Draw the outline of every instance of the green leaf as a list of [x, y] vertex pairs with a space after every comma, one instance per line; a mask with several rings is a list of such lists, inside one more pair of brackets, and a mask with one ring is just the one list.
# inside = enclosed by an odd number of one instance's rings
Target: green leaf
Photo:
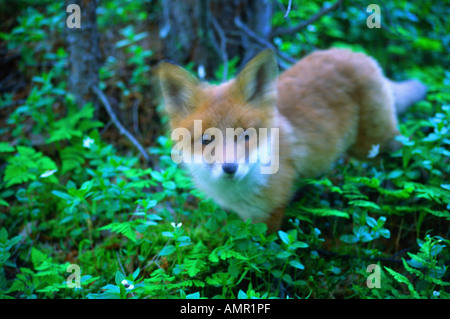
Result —
[[3, 142], [0, 142], [0, 153], [8, 153], [16, 151], [14, 150], [16, 149], [12, 146], [8, 144], [10, 143]]
[[57, 170], [57, 166], [50, 158], [43, 155], [43, 153], [37, 151], [32, 148], [23, 146], [17, 146], [17, 155], [9, 157], [7, 161], [8, 164], [5, 171], [4, 179], [6, 183], [6, 187], [9, 187], [13, 185], [35, 180], [44, 172], [52, 170]]
[[416, 292], [414, 287], [407, 278], [403, 275], [385, 266], [384, 267], [394, 278], [397, 282], [405, 284], [413, 297], [419, 299], [420, 299], [420, 297], [418, 293]]
[[291, 242], [287, 233], [283, 231], [279, 230], [281, 231], [278, 231], [278, 233], [282, 241], [287, 245], [289, 245]]
[[186, 299], [200, 299], [200, 292], [197, 292], [193, 293], [186, 295]]
[[173, 245], [168, 245], [164, 247], [159, 253], [160, 256], [167, 256], [175, 252], [176, 250], [175, 246]]
[[35, 269], [39, 267], [42, 263], [48, 259], [47, 255], [41, 252], [37, 249], [33, 247], [32, 246], [31, 254], [31, 258], [33, 265]]
[[405, 182], [403, 187], [413, 189], [416, 194], [418, 198], [422, 198], [434, 201], [440, 204], [443, 202], [450, 203], [450, 191], [444, 188], [433, 185], [426, 185], [418, 183], [410, 182]]
[[19, 236], [16, 236], [12, 238], [8, 241], [8, 246], [10, 247], [14, 246], [21, 241], [23, 236], [21, 235], [17, 235]]
[[159, 182], [163, 182], [164, 180], [164, 178], [162, 174], [158, 171], [151, 171], [150, 174], [153, 179]]
[[348, 180], [355, 183], [361, 183], [368, 186], [373, 188], [377, 188], [380, 186], [381, 182], [380, 180], [376, 178], [372, 178], [357, 176], [350, 176], [346, 178], [346, 182], [348, 178]]
[[127, 45], [131, 44], [131, 41], [127, 39], [123, 39], [123, 40], [118, 41], [115, 46], [117, 47], [115, 48], [120, 48], [125, 46], [129, 46]]
[[383, 227], [386, 221], [387, 220], [385, 216], [381, 216], [377, 221], [377, 227], [381, 228], [382, 227]]
[[207, 264], [207, 262], [203, 260], [198, 258], [194, 259], [190, 259], [186, 258], [184, 263], [186, 267], [188, 274], [190, 277], [194, 277], [195, 276], [206, 268]]
[[56, 190], [53, 190], [51, 193], [60, 198], [64, 199], [68, 201], [73, 201], [75, 198], [68, 194], [64, 192]]
[[374, 218], [367, 216], [366, 219], [366, 221], [369, 227], [370, 226], [372, 228], [378, 227], [376, 226], [378, 225], [376, 220]]
[[302, 270], [306, 269], [305, 268], [304, 265], [299, 262], [300, 261], [295, 260], [291, 260], [289, 263], [292, 267]]
[[174, 190], [176, 189], [176, 185], [175, 182], [171, 181], [166, 181], [162, 183], [162, 185], [165, 189]]
[[353, 200], [355, 201], [350, 201], [349, 204], [355, 206], [369, 208], [373, 208], [377, 210], [380, 210], [380, 207], [376, 204], [372, 202], [363, 200]]
[[301, 241], [297, 241], [295, 242], [289, 246], [290, 251], [291, 250], [294, 250], [300, 248], [306, 248], [310, 246], [306, 243]]
[[0, 230], [0, 243], [6, 243], [8, 240], [8, 233], [6, 229], [7, 228], [2, 227]]
[[[115, 280], [116, 286], [110, 285], [104, 287], [104, 289], [108, 289], [109, 288], [115, 290], [122, 285], [122, 281], [125, 279], [125, 275], [123, 274], [119, 271], [117, 271], [115, 275]], [[119, 291], [121, 290], [117, 291], [115, 292], [121, 292]]]
[[436, 52], [442, 51], [442, 45], [441, 41], [420, 36], [415, 39], [413, 43], [415, 47], [423, 50], [434, 51], [438, 51]]
[[135, 242], [136, 240], [136, 234], [133, 223], [131, 222], [121, 222], [123, 223], [115, 222], [117, 223], [112, 223], [99, 228], [99, 230], [109, 230], [113, 232], [119, 233], [123, 235], [131, 240]]
[[358, 242], [359, 240], [359, 238], [357, 236], [353, 235], [342, 235], [340, 238], [340, 240], [348, 244], [353, 244]]
[[240, 289], [238, 293], [237, 299], [247, 299], [247, 295], [244, 291]]
[[137, 42], [143, 39], [148, 36], [148, 32], [143, 32], [139, 33], [135, 35], [134, 34], [133, 41], [136, 42]]
[[377, 189], [380, 193], [381, 194], [388, 196], [391, 196], [396, 198], [405, 199], [410, 197], [412, 192], [412, 189], [398, 189], [394, 190], [382, 188], [381, 187]]
[[444, 218], [448, 220], [450, 220], [450, 211], [446, 210], [438, 211], [434, 210], [424, 207], [423, 210], [424, 210], [428, 213], [438, 217]]
[[174, 236], [173, 232], [165, 231], [161, 233], [163, 234], [162, 235], [166, 237], [173, 238]]
[[392, 171], [387, 175], [387, 179], [395, 179], [403, 175], [404, 174], [403, 170], [397, 169]]
[[209, 257], [208, 257], [211, 262], [218, 262], [219, 258], [223, 260], [225, 260], [231, 258], [235, 258], [241, 260], [247, 260], [247, 258], [238, 252], [235, 251], [230, 248], [232, 247], [227, 247], [230, 245], [224, 245], [226, 246], [221, 246], [216, 248], [210, 253]]
[[388, 229], [382, 228], [378, 231], [381, 236], [388, 239], [390, 238], [390, 231]]
[[348, 213], [347, 213], [332, 209], [326, 208], [313, 208], [301, 207], [301, 209], [307, 212], [318, 216], [325, 217], [334, 216], [349, 219], [350, 217]]
[[4, 200], [0, 198], [0, 206], [4, 206], [9, 207], [10, 206], [9, 203]]
[[138, 276], [139, 276], [140, 270], [138, 267], [133, 273], [132, 276], [134, 282]]
[[288, 251], [282, 251], [276, 254], [276, 258], [283, 259], [285, 259], [291, 256], [293, 254]]

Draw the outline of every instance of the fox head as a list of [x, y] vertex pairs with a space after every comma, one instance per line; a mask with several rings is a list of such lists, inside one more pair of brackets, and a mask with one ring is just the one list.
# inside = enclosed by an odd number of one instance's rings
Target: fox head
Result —
[[261, 164], [261, 148], [265, 146], [265, 152], [273, 152], [273, 144], [269, 141], [271, 136], [269, 131], [273, 126], [274, 115], [276, 111], [277, 89], [277, 64], [273, 51], [265, 50], [252, 59], [234, 79], [220, 85], [213, 85], [202, 82], [186, 70], [174, 64], [163, 62], [159, 65], [159, 76], [162, 93], [165, 103], [165, 109], [169, 116], [172, 130], [172, 139], [176, 140], [182, 137], [183, 145], [181, 158], [194, 174], [200, 174], [199, 178], [222, 180], [243, 179], [257, 167]]

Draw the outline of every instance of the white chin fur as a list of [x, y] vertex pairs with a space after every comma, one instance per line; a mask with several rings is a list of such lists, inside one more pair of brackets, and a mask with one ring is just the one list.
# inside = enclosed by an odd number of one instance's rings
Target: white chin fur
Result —
[[234, 175], [229, 175], [223, 171], [223, 163], [214, 163], [210, 164], [203, 161], [197, 161], [200, 163], [184, 163], [185, 167], [189, 170], [197, 187], [204, 193], [211, 198], [224, 209], [234, 211], [244, 220], [250, 219], [254, 222], [261, 222], [267, 217], [273, 203], [261, 193], [263, 188], [267, 185], [271, 174], [261, 174], [261, 166], [268, 165], [259, 163], [259, 155], [257, 149], [251, 153], [247, 163], [237, 163], [238, 168]]
[[254, 222], [262, 222], [268, 215], [268, 209], [271, 203], [265, 201], [265, 198], [261, 198], [261, 187], [267, 184], [270, 175], [260, 173], [260, 166], [256, 163], [251, 164], [245, 163], [240, 163], [237, 172], [231, 177], [223, 171], [222, 164], [216, 163], [211, 164], [205, 163], [193, 164], [185, 164], [193, 177], [195, 183], [200, 190], [225, 209], [233, 211], [239, 215], [244, 220], [250, 219]]

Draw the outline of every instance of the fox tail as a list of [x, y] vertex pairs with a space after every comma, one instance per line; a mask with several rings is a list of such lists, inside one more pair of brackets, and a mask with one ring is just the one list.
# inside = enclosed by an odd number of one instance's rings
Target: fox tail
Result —
[[425, 99], [427, 92], [427, 86], [417, 80], [413, 79], [400, 82], [389, 81], [389, 83], [393, 92], [395, 104], [396, 112], [397, 114], [401, 114], [405, 112], [410, 106], [419, 101]]

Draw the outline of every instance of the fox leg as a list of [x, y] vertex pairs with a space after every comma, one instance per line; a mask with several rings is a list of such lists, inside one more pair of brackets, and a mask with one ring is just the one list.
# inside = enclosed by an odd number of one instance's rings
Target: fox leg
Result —
[[283, 206], [275, 209], [271, 214], [268, 219], [267, 218], [264, 222], [267, 226], [267, 233], [269, 234], [277, 231], [280, 229], [282, 221], [284, 216], [285, 210], [285, 206]]
[[393, 151], [399, 148], [401, 144], [395, 140], [395, 136], [400, 134], [397, 128], [398, 122], [396, 112], [393, 92], [388, 82], [382, 75], [380, 70], [376, 68], [375, 74], [368, 78], [361, 87], [358, 93], [359, 114], [357, 135], [355, 143], [349, 148], [349, 154], [359, 159], [367, 159], [369, 152], [374, 145], [379, 145], [381, 151]]

